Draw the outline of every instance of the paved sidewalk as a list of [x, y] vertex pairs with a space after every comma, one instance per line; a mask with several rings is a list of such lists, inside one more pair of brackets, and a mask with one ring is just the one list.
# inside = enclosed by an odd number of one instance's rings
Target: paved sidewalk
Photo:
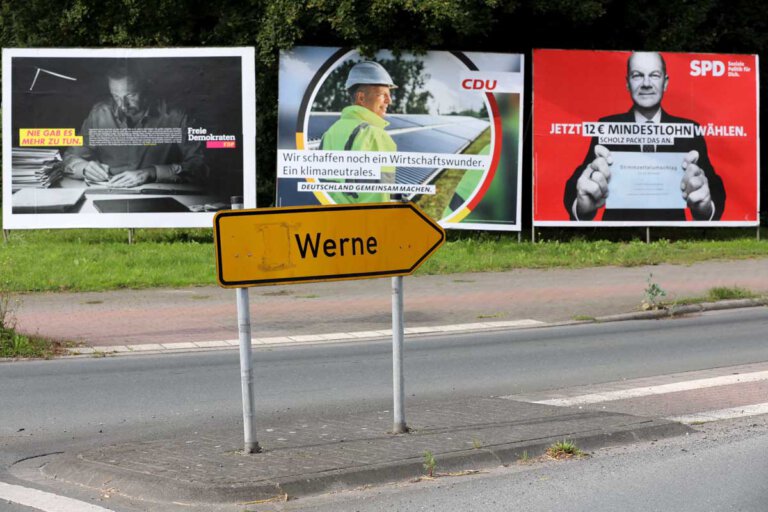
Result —
[[[244, 503], [274, 498], [295, 497], [362, 485], [417, 478], [424, 475], [424, 451], [432, 452], [437, 462], [436, 472], [471, 470], [514, 464], [522, 457], [540, 455], [554, 442], [569, 439], [585, 451], [617, 443], [650, 440], [691, 432], [690, 428], [678, 423], [611, 412], [591, 411], [534, 404], [498, 398], [432, 402], [428, 406], [412, 407], [409, 413], [411, 433], [402, 435], [386, 433], [391, 424], [391, 411], [382, 410], [330, 418], [305, 416], [285, 425], [265, 425], [260, 428], [260, 442], [264, 448], [263, 454], [242, 455], [242, 433], [237, 429], [98, 448], [77, 454], [57, 455], [30, 460], [14, 466], [13, 472], [22, 478], [42, 472], [47, 477], [104, 491], [108, 489], [123, 495], [157, 503]], [[158, 506], [149, 510], [167, 510]]]
[[[738, 286], [768, 296], [768, 256], [763, 259], [706, 262], [687, 266], [682, 265], [536, 270], [409, 277], [405, 279], [405, 320], [407, 328], [422, 328], [448, 325], [524, 321], [552, 323], [638, 311], [650, 276], [667, 293], [666, 300], [705, 295], [711, 287]], [[97, 293], [52, 293], [23, 295], [16, 315], [19, 330], [55, 338], [79, 341], [93, 347], [177, 344], [181, 343], [216, 346], [237, 338], [237, 316], [234, 291], [212, 286], [180, 289], [126, 290]], [[254, 288], [250, 290], [253, 338], [284, 338], [320, 337], [327, 334], [384, 331], [391, 328], [391, 279], [365, 280]]]

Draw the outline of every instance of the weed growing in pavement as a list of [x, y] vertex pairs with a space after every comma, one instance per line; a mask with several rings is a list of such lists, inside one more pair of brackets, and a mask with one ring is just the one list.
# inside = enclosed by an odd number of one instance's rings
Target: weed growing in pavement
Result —
[[563, 439], [565, 440], [555, 442], [546, 450], [546, 454], [551, 458], [556, 459], [560, 459], [583, 458], [589, 456], [580, 449], [571, 441]]
[[499, 318], [503, 317], [505, 315], [502, 313], [494, 313], [492, 314], [483, 314], [477, 315], [477, 318], [480, 319]]
[[531, 461], [532, 459], [529, 454], [527, 450], [526, 450], [519, 456], [518, 457], [518, 463], [525, 464]]
[[436, 460], [432, 452], [427, 449], [424, 453], [424, 461], [423, 465], [424, 469], [429, 477], [433, 477], [437, 464]]
[[657, 310], [663, 307], [661, 301], [667, 294], [665, 290], [657, 283], [653, 279], [653, 274], [650, 272], [647, 282], [647, 286], [644, 291], [645, 295], [640, 307], [644, 310]]
[[[707, 302], [715, 302], [724, 300], [745, 299], [761, 299], [760, 295], [744, 288], [733, 286], [735, 287], [715, 287], [708, 290], [705, 296], [693, 297], [684, 297], [678, 298], [670, 305], [677, 306], [700, 304]], [[766, 301], [768, 297], [762, 297], [762, 301]]]
[[31, 344], [29, 338], [25, 336], [18, 333], [13, 333], [10, 338], [9, 348], [15, 353], [25, 353], [29, 352], [31, 348]]
[[473, 438], [472, 440], [472, 444], [474, 448], [475, 449], [479, 449], [483, 447], [482, 441], [476, 438]]
[[76, 343], [56, 341], [35, 336], [29, 336], [19, 333], [14, 330], [5, 328], [0, 328], [0, 358], [36, 358], [49, 359], [56, 356], [69, 354], [69, 349], [76, 347]]

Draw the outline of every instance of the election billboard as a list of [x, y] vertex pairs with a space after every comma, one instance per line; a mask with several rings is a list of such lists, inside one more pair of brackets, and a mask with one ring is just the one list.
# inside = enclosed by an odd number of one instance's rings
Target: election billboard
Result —
[[445, 228], [520, 231], [521, 129], [524, 81], [524, 55], [466, 52], [395, 53], [383, 50], [367, 57], [347, 48], [298, 47], [280, 53], [277, 179], [276, 206], [371, 203], [400, 199], [414, 202]]
[[536, 226], [711, 226], [758, 226], [759, 188], [758, 57], [754, 55], [611, 51], [533, 50], [533, 146], [534, 174], [533, 215]]
[[231, 196], [244, 196], [245, 207], [256, 207], [255, 146], [255, 77], [253, 48], [171, 48], [163, 49], [3, 49], [3, 229], [142, 227], [211, 227], [214, 212], [231, 207]]

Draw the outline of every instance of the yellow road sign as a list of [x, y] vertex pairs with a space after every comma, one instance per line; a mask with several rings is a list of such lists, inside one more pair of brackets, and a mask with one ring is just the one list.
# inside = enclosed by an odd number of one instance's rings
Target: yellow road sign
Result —
[[416, 206], [410, 203], [371, 203], [356, 205], [315, 206], [221, 211], [214, 216], [214, 233], [218, 283], [223, 287], [243, 287], [263, 285], [407, 275], [413, 273], [445, 240], [444, 230]]

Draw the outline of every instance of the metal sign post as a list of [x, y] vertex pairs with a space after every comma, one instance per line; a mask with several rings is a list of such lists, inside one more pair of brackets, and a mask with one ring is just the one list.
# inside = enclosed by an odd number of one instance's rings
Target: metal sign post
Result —
[[393, 353], [393, 410], [394, 414], [393, 429], [393, 433], [398, 434], [406, 433], [408, 431], [405, 420], [404, 403], [405, 399], [403, 361], [404, 322], [403, 317], [403, 276], [392, 277], [392, 331]]
[[[236, 288], [238, 319], [239, 347], [242, 398], [243, 404], [244, 454], [259, 453], [261, 449], [256, 439], [256, 431], [254, 419], [255, 404], [254, 389], [254, 380], [252, 360], [251, 329], [249, 299], [248, 288]], [[243, 209], [243, 198], [235, 195], [232, 199], [232, 209]]]
[[[404, 331], [403, 280], [402, 276], [391, 277], [392, 291], [392, 345], [393, 367], [393, 434], [407, 434], [408, 430], [405, 419], [405, 386], [403, 369], [404, 361], [403, 347], [404, 343]], [[401, 194], [397, 194], [392, 197], [392, 202], [404, 202]]]
[[237, 288], [245, 438], [246, 452], [260, 451], [255, 439], [253, 420], [253, 375], [251, 365], [251, 338], [247, 288], [252, 286], [381, 277], [392, 277], [393, 372], [394, 390], [394, 433], [407, 433], [404, 413], [403, 340], [403, 276], [411, 274], [445, 242], [445, 231], [413, 203], [371, 203], [355, 205], [314, 206], [242, 210], [242, 198], [233, 202], [233, 211], [218, 212], [214, 217], [214, 236], [218, 285], [227, 288]]

